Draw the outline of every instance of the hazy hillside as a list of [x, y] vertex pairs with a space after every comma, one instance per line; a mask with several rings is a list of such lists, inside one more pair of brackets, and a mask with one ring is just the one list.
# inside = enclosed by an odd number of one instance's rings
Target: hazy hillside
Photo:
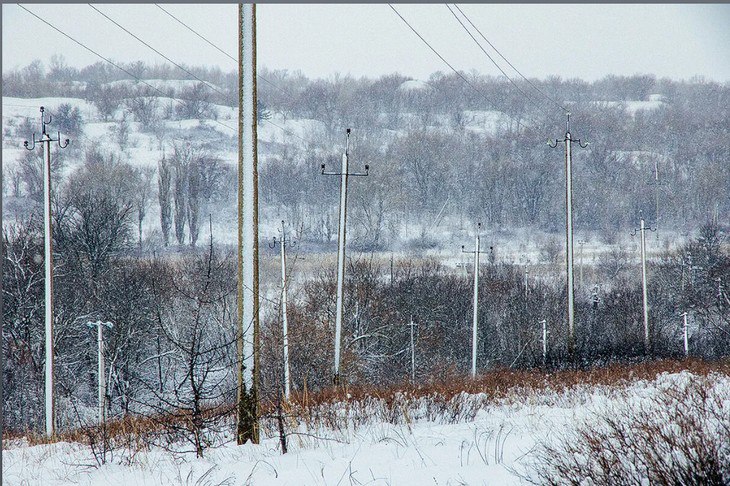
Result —
[[[510, 84], [497, 78], [474, 76], [472, 82], [484, 93], [481, 97], [455, 76], [438, 73], [420, 82], [398, 74], [375, 79], [354, 79], [342, 76], [326, 80], [309, 80], [295, 73], [263, 70], [259, 82], [260, 115], [259, 134], [261, 204], [264, 229], [284, 218], [293, 228], [303, 228], [304, 239], [326, 241], [335, 237], [337, 181], [319, 175], [320, 163], [336, 164], [344, 147], [344, 128], [353, 128], [353, 164], [372, 166], [371, 177], [351, 183], [351, 241], [355, 248], [388, 250], [408, 241], [449, 247], [457, 242], [445, 237], [481, 222], [494, 240], [518, 228], [560, 236], [564, 222], [564, 172], [562, 150], [546, 147], [545, 140], [564, 136], [565, 113], [546, 102], [528, 103]], [[608, 77], [593, 83], [562, 79], [532, 80], [535, 85], [572, 111], [572, 133], [591, 144], [586, 150], [575, 149], [574, 173], [576, 233], [607, 244], [623, 239], [637, 223], [639, 210], [653, 223], [658, 199], [661, 237], [668, 243], [730, 212], [728, 159], [730, 142], [729, 87], [701, 81], [680, 82], [646, 76]], [[216, 169], [200, 169], [229, 173], [236, 159], [236, 77], [231, 73], [191, 68], [204, 81], [178, 79], [171, 69], [140, 64], [129, 67], [141, 80], [124, 79], [125, 74], [98, 63], [81, 70], [55, 65], [49, 71], [38, 62], [3, 76], [6, 196], [25, 199], [33, 190], [22, 166], [22, 144], [38, 123], [37, 105], [45, 104], [52, 113], [64, 102], [79, 109], [71, 150], [60, 153], [67, 174], [84, 161], [92, 148], [136, 167], [156, 167], [164, 152], [172, 155], [175, 144], [188, 143], [218, 162]], [[204, 182], [218, 187], [205, 187], [200, 213], [214, 215], [214, 231], [219, 241], [233, 241], [231, 227], [235, 181], [208, 173]], [[157, 198], [151, 197], [144, 227], [153, 245], [160, 243]], [[8, 200], [6, 211], [28, 205]]]

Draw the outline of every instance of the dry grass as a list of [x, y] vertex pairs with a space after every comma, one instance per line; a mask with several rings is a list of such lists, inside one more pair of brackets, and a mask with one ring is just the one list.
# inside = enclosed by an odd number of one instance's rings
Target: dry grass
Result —
[[[505, 400], [517, 402], [529, 396], [548, 391], [559, 393], [578, 387], [606, 386], [620, 387], [638, 380], [652, 380], [662, 373], [674, 373], [686, 370], [694, 375], [705, 376], [714, 372], [730, 375], [730, 360], [712, 361], [690, 359], [653, 361], [634, 364], [618, 364], [587, 370], [566, 370], [547, 372], [539, 370], [523, 371], [500, 369], [487, 372], [474, 379], [456, 374], [418, 386], [405, 383], [401, 386], [382, 387], [370, 386], [343, 386], [313, 393], [304, 390], [293, 393], [291, 401], [283, 405], [283, 412], [292, 431], [302, 424], [309, 430], [325, 428], [332, 430], [344, 430], [375, 420], [391, 423], [408, 423], [417, 419], [447, 422], [455, 422], [473, 419], [477, 412], [490, 404]], [[105, 431], [98, 427], [85, 427], [64, 431], [51, 438], [35, 433], [12, 433], [4, 435], [6, 440], [25, 438], [32, 445], [62, 441], [99, 445], [101, 440], [108, 440], [112, 448], [126, 449], [132, 455], [141, 450], [146, 450], [159, 439], [174, 437], [174, 431], [184, 428], [190, 418], [183, 414], [172, 416], [129, 416], [119, 420], [109, 420]], [[276, 434], [276, 402], [261, 403], [262, 432]], [[222, 416], [221, 420], [234, 423], [233, 407], [226, 407], [231, 411], [225, 416], [219, 407], [205, 412], [211, 416]]]
[[723, 373], [730, 375], [730, 359], [714, 361], [706, 361], [698, 359], [687, 360], [666, 360], [650, 361], [633, 364], [614, 364], [604, 367], [585, 370], [563, 370], [552, 372], [547, 372], [540, 370], [519, 370], [499, 369], [486, 372], [473, 379], [457, 374], [422, 385], [414, 386], [408, 383], [397, 386], [379, 388], [375, 386], [332, 388], [318, 393], [296, 392], [292, 394], [292, 403], [305, 407], [327, 403], [361, 401], [374, 397], [390, 402], [397, 396], [406, 395], [413, 398], [430, 397], [437, 395], [448, 401], [461, 393], [476, 394], [482, 393], [494, 401], [512, 397], [523, 393], [538, 392], [548, 389], [555, 391], [562, 391], [578, 386], [619, 386], [638, 380], [652, 380], [662, 373], [675, 373], [684, 371], [703, 376], [713, 372]]

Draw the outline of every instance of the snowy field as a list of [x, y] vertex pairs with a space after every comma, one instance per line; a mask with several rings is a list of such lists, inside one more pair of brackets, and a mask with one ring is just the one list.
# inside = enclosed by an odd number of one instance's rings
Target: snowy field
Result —
[[[726, 404], [730, 398], [730, 379], [724, 374], [696, 375], [685, 371], [680, 373], [662, 373], [653, 381], [637, 380], [619, 385], [578, 385], [561, 390], [550, 388], [512, 392], [499, 400], [490, 399], [484, 394], [457, 395], [445, 404], [433, 398], [404, 398], [399, 405], [387, 407], [377, 400], [334, 405], [347, 425], [312, 429], [300, 423], [295, 434], [289, 436], [289, 453], [281, 455], [277, 436], [266, 437], [260, 445], [237, 446], [229, 439], [223, 446], [207, 450], [205, 458], [197, 460], [194, 455], [156, 447], [132, 456], [118, 454], [111, 462], [98, 468], [88, 447], [69, 443], [29, 446], [21, 441], [8, 445], [3, 459], [5, 484], [12, 485], [218, 485], [222, 484], [295, 485], [504, 485], [529, 484], [526, 478], [536, 479], [530, 465], [538, 459], [540, 445], [570, 438], [579, 424], [590, 423], [597, 417], [630, 407], [642, 407], [654, 397], [699, 385], [712, 396], [719, 396]], [[661, 412], [672, 417], [671, 406]]]

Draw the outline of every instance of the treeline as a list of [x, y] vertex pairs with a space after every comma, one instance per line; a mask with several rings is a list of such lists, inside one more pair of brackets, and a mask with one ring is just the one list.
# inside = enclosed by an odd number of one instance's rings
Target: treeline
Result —
[[[554, 101], [547, 100], [526, 84], [530, 101], [502, 78], [469, 74], [474, 90], [456, 76], [437, 72], [423, 82], [412, 82], [398, 73], [374, 79], [345, 76], [311, 80], [297, 72], [261, 70], [259, 118], [277, 117], [278, 125], [288, 120], [313, 119], [321, 129], [304, 133], [305, 145], [287, 130], [280, 132], [277, 143], [260, 143], [262, 216], [287, 219], [313, 239], [329, 240], [336, 217], [336, 185], [324, 182], [317, 172], [322, 161], [337, 164], [346, 128], [353, 128], [353, 164], [371, 164], [371, 176], [352, 185], [352, 244], [362, 249], [384, 249], [404, 240], [422, 248], [435, 244], [428, 236], [436, 229], [454, 231], [454, 222], [483, 223], [490, 232], [525, 226], [556, 233], [564, 226], [564, 174], [562, 150], [548, 148], [543, 141], [564, 135], [566, 118], [558, 104], [572, 111], [572, 135], [591, 142], [587, 149], [574, 149], [574, 214], [576, 231], [596, 234], [606, 243], [613, 243], [636, 225], [639, 212], [664, 230], [688, 234], [710, 218], [724, 225], [730, 210], [730, 112], [722, 109], [730, 100], [730, 86], [702, 80], [676, 81], [645, 75], [608, 77], [592, 82], [554, 77], [530, 81]], [[130, 76], [100, 62], [80, 70], [67, 66], [56, 57], [47, 70], [38, 60], [24, 68], [3, 74], [3, 95], [25, 96], [75, 95], [94, 103], [101, 119], [117, 122], [113, 137], [122, 151], [129, 145], [130, 131], [139, 130], [155, 136], [160, 147], [169, 146], [174, 134], [215, 153], [230, 140], [213, 130], [200, 128], [181, 135], [167, 125], [168, 120], [217, 118], [216, 104], [237, 106], [237, 76], [215, 69], [191, 68], [198, 78], [210, 81], [215, 89], [193, 79], [160, 87], [171, 99], [139, 82], [118, 82]], [[136, 63], [126, 67], [142, 79], [183, 80], [190, 77], [173, 68]], [[32, 133], [30, 122], [24, 125], [4, 128], [8, 137], [24, 137]], [[77, 132], [83, 123], [79, 120], [70, 124]]]

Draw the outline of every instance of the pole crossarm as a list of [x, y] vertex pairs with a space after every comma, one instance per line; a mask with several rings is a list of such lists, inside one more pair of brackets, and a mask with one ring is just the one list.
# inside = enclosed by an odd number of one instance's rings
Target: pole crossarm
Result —
[[50, 142], [57, 141], [60, 148], [65, 148], [70, 144], [70, 139], [64, 139], [64, 143], [61, 143], [60, 131], [56, 132], [58, 138], [54, 139], [48, 134], [46, 127], [52, 123], [52, 115], [49, 115], [47, 120], [44, 113], [46, 109], [42, 106], [40, 106], [42, 130], [42, 137], [40, 140], [36, 140], [35, 135], [35, 131], [32, 135], [32, 143], [24, 140], [24, 147], [28, 150], [34, 150], [36, 143]]
[[[369, 163], [364, 165], [365, 172], [351, 172], [347, 170], [343, 171], [326, 171], [326, 164], [322, 163], [321, 166], [321, 175], [330, 175], [341, 176], [345, 175], [349, 177], [352, 176], [369, 176]], [[345, 157], [349, 158], [349, 145], [351, 130], [349, 127], [346, 131], [346, 148], [344, 156]]]
[[[478, 252], [474, 251], [476, 250], [465, 250], [465, 245], [462, 245], [462, 253], [473, 254]], [[482, 254], [487, 254], [491, 252], [487, 251], [480, 250], [478, 253]], [[456, 264], [459, 265], [463, 265], [460, 263]]]
[[87, 327], [92, 328], [98, 326], [104, 326], [108, 328], [108, 329], [112, 329], [113, 327], [113, 323], [111, 322], [106, 321], [106, 322], [99, 321], [91, 322], [93, 321], [89, 321], [87, 322], [86, 323]]
[[570, 131], [570, 113], [567, 113], [566, 131], [565, 136], [563, 140], [557, 139], [551, 140], [553, 139], [549, 139], [547, 143], [551, 148], [556, 148], [560, 143], [575, 142], [582, 148], [587, 148], [590, 144], [590, 142], [584, 142], [578, 138], [573, 138]]
[[[644, 225], [644, 227], [634, 228], [630, 234], [631, 237], [635, 236], [641, 232], [642, 231], [657, 231], [656, 227], [653, 227]], [[640, 219], [643, 220], [643, 213], [644, 212], [640, 211], [639, 214]]]
[[347, 175], [348, 177], [353, 176], [369, 176], [369, 165], [365, 164], [365, 172], [346, 172], [348, 173], [339, 172], [325, 171], [325, 164], [321, 164], [321, 175], [336, 175], [338, 176]]
[[291, 246], [295, 246], [298, 242], [290, 237], [286, 237], [283, 230], [285, 223], [282, 219], [281, 223], [283, 228], [278, 230], [282, 235], [281, 237], [277, 238], [276, 236], [272, 237], [272, 241], [268, 244], [269, 248], [274, 249], [278, 245], [282, 245], [286, 248]]

